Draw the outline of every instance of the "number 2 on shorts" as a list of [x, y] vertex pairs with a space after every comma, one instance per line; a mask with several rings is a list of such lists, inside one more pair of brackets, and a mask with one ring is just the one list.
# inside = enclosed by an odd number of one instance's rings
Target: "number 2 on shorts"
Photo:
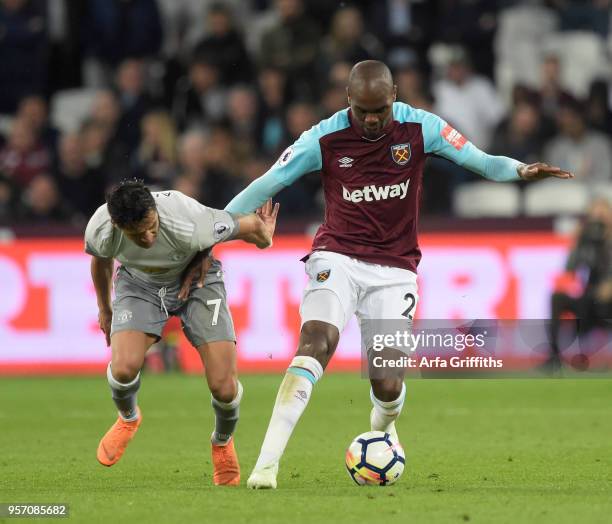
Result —
[[214, 326], [217, 325], [220, 307], [221, 301], [220, 297], [219, 299], [215, 299], [207, 300], [206, 304], [210, 306], [210, 305], [214, 305], [214, 310], [212, 320], [212, 324], [210, 325]]
[[413, 317], [412, 312], [416, 303], [416, 298], [412, 293], [408, 293], [404, 296], [404, 300], [408, 300], [409, 304], [408, 308], [402, 313], [402, 316], [404, 316], [411, 320], [413, 319]]

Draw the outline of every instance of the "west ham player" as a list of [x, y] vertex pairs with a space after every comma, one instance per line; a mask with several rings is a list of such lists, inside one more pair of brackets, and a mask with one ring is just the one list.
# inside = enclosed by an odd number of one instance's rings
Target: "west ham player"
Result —
[[[242, 387], [237, 379], [234, 327], [227, 304], [221, 268], [218, 262], [214, 262], [205, 277], [205, 287], [194, 283], [190, 288], [181, 288], [181, 275], [197, 253], [223, 241], [241, 239], [263, 249], [271, 245], [278, 209], [268, 202], [256, 213], [238, 218], [227, 212], [206, 207], [177, 191], [151, 193], [141, 182], [133, 180], [122, 183], [108, 194], [106, 203], [95, 212], [88, 224], [85, 235], [85, 250], [92, 256], [91, 271], [99, 308], [99, 324], [112, 350], [112, 358], [107, 369], [107, 376], [119, 417], [99, 443], [96, 457], [102, 465], [111, 466], [119, 460], [139, 427], [142, 417], [136, 398], [140, 385], [140, 373], [147, 349], [158, 340], [170, 315], [180, 316], [186, 336], [199, 353], [204, 365], [216, 420], [212, 436], [213, 482], [218, 485], [237, 485], [240, 479], [240, 471], [232, 437], [238, 418]], [[114, 259], [121, 264], [114, 279], [115, 299], [111, 306], [111, 291]]]
[[[352, 315], [356, 314], [360, 322], [362, 343], [366, 349], [371, 347], [366, 325], [370, 319], [404, 319], [412, 316], [417, 300], [416, 269], [421, 256], [416, 237], [419, 199], [424, 163], [428, 154], [439, 155], [494, 181], [533, 180], [547, 177], [570, 178], [572, 174], [542, 163], [527, 165], [506, 157], [486, 155], [438, 116], [396, 101], [396, 90], [388, 67], [379, 61], [365, 61], [355, 65], [351, 72], [347, 89], [349, 107], [314, 126], [283, 152], [276, 164], [231, 201], [225, 209], [231, 212], [249, 212], [306, 173], [320, 171], [326, 202], [325, 221], [316, 234], [306, 265], [309, 282], [304, 292], [300, 310], [302, 324], [298, 350], [281, 384], [259, 457], [247, 484], [250, 488], [275, 488], [279, 461], [294, 428], [308, 402], [314, 385], [321, 377], [336, 348], [340, 334]], [[394, 422], [402, 410], [406, 390], [402, 378], [371, 379], [371, 429], [395, 433]]]

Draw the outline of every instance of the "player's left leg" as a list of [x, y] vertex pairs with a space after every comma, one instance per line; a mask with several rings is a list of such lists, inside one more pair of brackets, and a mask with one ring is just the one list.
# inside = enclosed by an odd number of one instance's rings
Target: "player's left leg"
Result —
[[202, 344], [197, 348], [205, 368], [206, 378], [211, 394], [211, 401], [215, 414], [215, 428], [211, 437], [211, 444], [213, 464], [213, 481], [215, 485], [238, 485], [240, 480], [240, 469], [232, 437], [239, 418], [239, 406], [242, 398], [243, 388], [237, 378], [235, 341], [216, 341]]
[[211, 401], [215, 416], [215, 427], [211, 439], [211, 450], [213, 462], [213, 482], [217, 485], [237, 485], [240, 480], [240, 469], [233, 436], [239, 417], [239, 408], [243, 389], [237, 378], [235, 333], [218, 262], [209, 272], [203, 288], [192, 288], [187, 303], [180, 313], [185, 334], [193, 346], [197, 348], [205, 368], [206, 377], [212, 397]]

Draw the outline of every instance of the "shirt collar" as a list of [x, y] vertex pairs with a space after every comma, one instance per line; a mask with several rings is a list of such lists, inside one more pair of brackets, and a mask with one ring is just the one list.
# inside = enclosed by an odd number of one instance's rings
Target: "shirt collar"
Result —
[[350, 125], [353, 131], [364, 141], [373, 143], [377, 142], [381, 140], [385, 137], [391, 134], [395, 127], [397, 126], [398, 122], [395, 120], [393, 114], [389, 123], [383, 128], [383, 132], [379, 138], [375, 139], [369, 139], [363, 136], [362, 130], [358, 123], [354, 120], [351, 109], [348, 107], [348, 116]]

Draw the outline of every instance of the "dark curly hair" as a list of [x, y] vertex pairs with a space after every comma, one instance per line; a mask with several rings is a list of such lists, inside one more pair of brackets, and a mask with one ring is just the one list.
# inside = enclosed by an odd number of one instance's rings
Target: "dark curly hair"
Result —
[[150, 191], [144, 184], [142, 180], [134, 179], [128, 179], [122, 181], [108, 192], [106, 196], [107, 207], [112, 220], [115, 225], [120, 228], [131, 227], [140, 223], [150, 211], [156, 209], [155, 201]]

